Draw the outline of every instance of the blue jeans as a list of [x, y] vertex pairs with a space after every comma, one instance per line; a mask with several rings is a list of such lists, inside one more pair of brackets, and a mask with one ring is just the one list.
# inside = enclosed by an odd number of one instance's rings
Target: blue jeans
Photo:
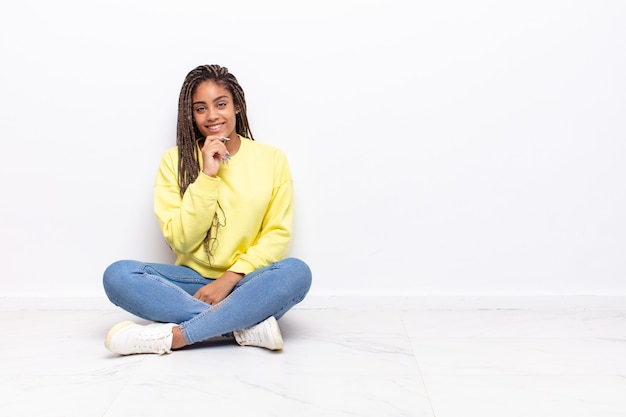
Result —
[[152, 321], [178, 324], [187, 344], [192, 344], [229, 333], [258, 323], [272, 316], [280, 318], [291, 308], [304, 299], [310, 287], [312, 278], [310, 269], [303, 261], [293, 258], [288, 258], [247, 274], [225, 299], [214, 305], [210, 305], [193, 297], [197, 290], [213, 281], [202, 276], [191, 268], [168, 264], [145, 263], [129, 260], [115, 262], [105, 270], [103, 280], [105, 292], [112, 303], [137, 316]]

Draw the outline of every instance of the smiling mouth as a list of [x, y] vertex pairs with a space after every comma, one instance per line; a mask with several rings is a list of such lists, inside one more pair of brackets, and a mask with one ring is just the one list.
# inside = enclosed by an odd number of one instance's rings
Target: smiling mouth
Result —
[[222, 122], [221, 124], [209, 126], [207, 126], [207, 129], [212, 132], [216, 132], [218, 131], [222, 128], [223, 124]]

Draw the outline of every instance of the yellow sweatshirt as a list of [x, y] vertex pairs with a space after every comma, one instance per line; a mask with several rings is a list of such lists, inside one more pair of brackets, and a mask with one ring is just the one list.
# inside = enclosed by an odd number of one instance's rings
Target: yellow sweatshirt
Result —
[[[223, 163], [215, 179], [201, 172], [195, 182], [190, 185], [181, 199], [178, 181], [178, 159], [177, 146], [167, 150], [162, 157], [155, 184], [154, 209], [164, 238], [177, 256], [175, 264], [188, 266], [208, 278], [218, 278], [227, 270], [246, 274], [283, 258], [287, 252], [291, 235], [293, 216], [293, 187], [291, 174], [286, 157], [280, 149], [241, 137], [241, 145], [238, 151], [230, 160], [227, 166]], [[221, 225], [217, 230], [216, 242], [212, 244], [213, 255], [209, 261], [204, 245], [205, 238], [214, 221], [216, 210]], [[202, 162], [200, 153], [200, 167]]]

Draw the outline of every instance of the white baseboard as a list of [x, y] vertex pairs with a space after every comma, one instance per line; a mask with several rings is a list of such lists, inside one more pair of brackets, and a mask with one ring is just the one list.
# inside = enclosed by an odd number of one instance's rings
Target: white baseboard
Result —
[[571, 295], [557, 296], [553, 295], [545, 296], [475, 295], [434, 295], [422, 296], [418, 295], [406, 296], [309, 296], [296, 308], [311, 309], [341, 309], [364, 310], [413, 310], [444, 309], [534, 309], [626, 309], [626, 296], [581, 296]]
[[[626, 295], [524, 295], [520, 296], [510, 295], [411, 295], [407, 296], [393, 295], [374, 296], [370, 295], [324, 294], [309, 294], [306, 299], [294, 308], [299, 309], [330, 309], [375, 311], [445, 309], [613, 309], [626, 310]], [[68, 296], [55, 295], [31, 297], [19, 296], [0, 296], [0, 310], [100, 310], [117, 309], [104, 295]]]

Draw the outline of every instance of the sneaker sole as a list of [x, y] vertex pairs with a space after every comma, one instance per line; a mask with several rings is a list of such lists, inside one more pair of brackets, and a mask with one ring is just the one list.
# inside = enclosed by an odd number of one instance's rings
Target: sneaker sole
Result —
[[130, 321], [125, 321], [117, 324], [109, 330], [105, 342], [105, 347], [109, 350], [111, 350], [110, 347], [111, 342], [116, 333], [122, 329], [135, 324], [134, 322]]
[[271, 328], [272, 332], [272, 337], [274, 342], [274, 346], [271, 350], [282, 350], [283, 346], [283, 341], [279, 326], [277, 321], [273, 316], [268, 319], [272, 322]]

